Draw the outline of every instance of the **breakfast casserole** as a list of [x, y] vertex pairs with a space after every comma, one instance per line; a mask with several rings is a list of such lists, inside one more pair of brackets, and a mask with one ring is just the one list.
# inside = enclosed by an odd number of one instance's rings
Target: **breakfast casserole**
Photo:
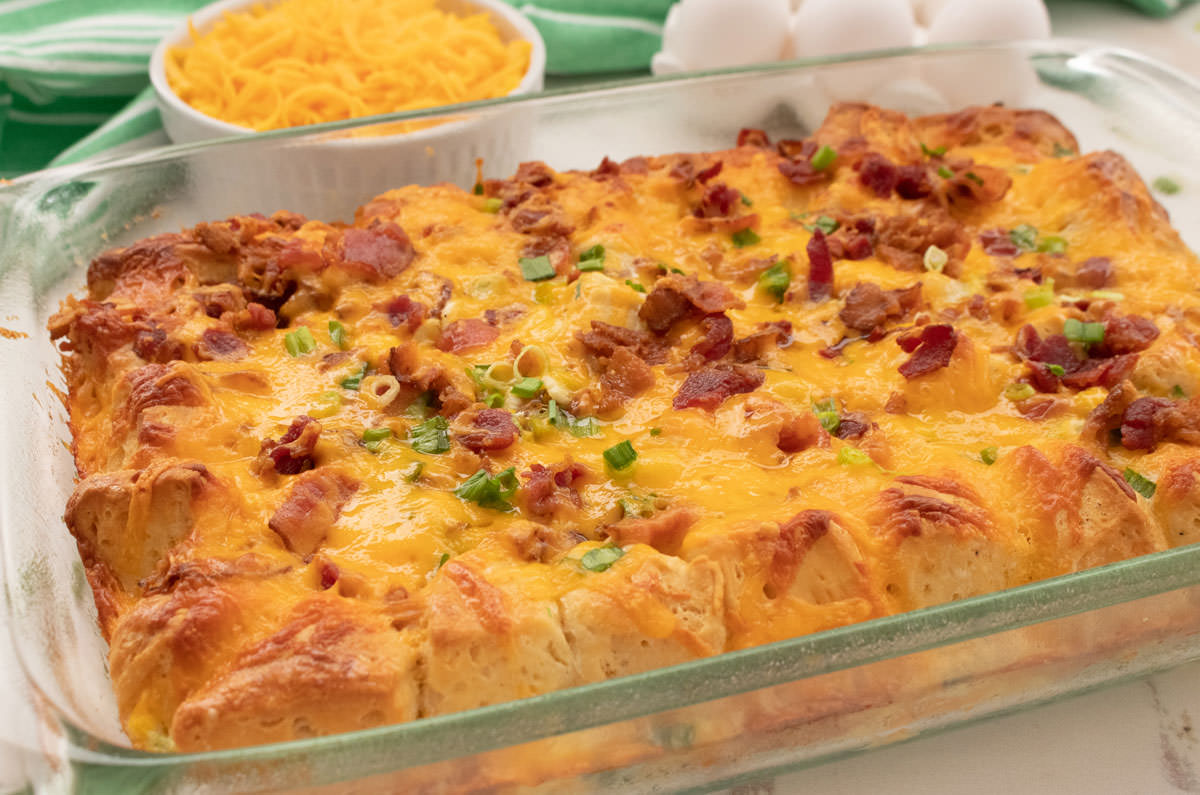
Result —
[[[434, 716], [589, 683], [990, 592], [1195, 541], [1200, 537], [1200, 356], [1197, 263], [1131, 166], [1115, 152], [1082, 153], [1072, 134], [1044, 111], [987, 107], [916, 118], [866, 105], [837, 104], [810, 139], [776, 141], [747, 128], [728, 151], [606, 160], [593, 171], [559, 172], [537, 161], [467, 191], [448, 184], [391, 190], [359, 208], [352, 224], [324, 223], [284, 211], [207, 223], [101, 254], [88, 268], [86, 297], [66, 299], [50, 327], [62, 345], [78, 484], [65, 510], [95, 596], [122, 723], [136, 748], [189, 751], [289, 740]], [[870, 682], [871, 699], [887, 699], [888, 682]]]

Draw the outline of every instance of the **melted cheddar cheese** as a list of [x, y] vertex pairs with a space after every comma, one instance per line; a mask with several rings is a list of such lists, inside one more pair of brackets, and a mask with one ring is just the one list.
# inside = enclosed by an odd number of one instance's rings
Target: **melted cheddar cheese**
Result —
[[1195, 261], [1134, 172], [1113, 152], [1081, 154], [1071, 134], [1043, 112], [986, 108], [917, 119], [867, 106], [839, 105], [810, 140], [772, 144], [752, 130], [730, 151], [644, 158], [563, 174], [535, 162], [473, 194], [448, 185], [400, 188], [369, 201], [348, 227], [283, 213], [215, 222], [104, 254], [90, 266], [88, 298], [67, 301], [51, 328], [65, 343], [79, 485], [66, 511], [95, 591], [124, 726], [137, 747], [188, 750], [274, 741], [378, 725], [519, 698], [992, 591], [1196, 540], [1200, 509], [1194, 452], [1200, 372]]

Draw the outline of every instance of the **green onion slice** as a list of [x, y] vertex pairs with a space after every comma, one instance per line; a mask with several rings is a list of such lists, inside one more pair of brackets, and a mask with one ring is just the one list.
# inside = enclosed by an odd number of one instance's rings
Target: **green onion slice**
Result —
[[635, 462], [638, 456], [633, 446], [629, 440], [623, 440], [623, 441], [607, 449], [603, 453], [603, 457], [606, 463], [613, 469], [618, 471], [625, 470]]
[[948, 262], [948, 256], [947, 252], [936, 245], [929, 245], [924, 253], [923, 260], [924, 266], [927, 271], [942, 272]]
[[1028, 224], [1021, 224], [1011, 230], [1009, 234], [1010, 240], [1020, 249], [1024, 251], [1034, 251], [1037, 247], [1037, 240], [1038, 232], [1036, 228]]
[[580, 564], [584, 569], [594, 572], [604, 572], [625, 554], [621, 548], [616, 546], [605, 546], [592, 549], [585, 553], [580, 560]]
[[1179, 193], [1182, 189], [1179, 183], [1173, 178], [1166, 176], [1161, 176], [1152, 181], [1152, 187], [1159, 192], [1168, 195], [1174, 195]]
[[1066, 338], [1071, 341], [1084, 343], [1088, 345], [1103, 343], [1105, 335], [1105, 325], [1101, 322], [1082, 322], [1074, 318], [1067, 318], [1064, 322], [1063, 333]]
[[413, 449], [417, 452], [429, 454], [440, 454], [446, 452], [451, 448], [448, 435], [448, 425], [446, 419], [440, 416], [434, 416], [411, 428], [409, 432], [408, 440]]
[[626, 279], [625, 284], [637, 292], [642, 293], [647, 293], [646, 288], [642, 284], [635, 282], [631, 279]]
[[498, 213], [502, 206], [502, 200], [494, 197], [485, 199], [483, 207], [483, 211], [490, 214], [494, 214]]
[[937, 171], [938, 176], [944, 179], [950, 179], [954, 177], [954, 172], [949, 168], [945, 166], [940, 166]]
[[548, 255], [539, 255], [541, 256], [530, 258], [519, 258], [519, 264], [523, 277], [528, 281], [540, 281], [552, 278], [556, 275], [555, 269], [550, 262]]
[[515, 468], [511, 467], [493, 476], [490, 475], [482, 468], [475, 473], [454, 490], [454, 494], [465, 501], [474, 502], [482, 507], [508, 512], [512, 507], [509, 501], [516, 492], [518, 485]]
[[998, 457], [998, 448], [995, 446], [990, 446], [982, 449], [979, 454], [982, 462], [989, 466], [993, 465], [996, 461]]
[[1064, 238], [1057, 236], [1046, 236], [1039, 239], [1036, 250], [1042, 253], [1058, 254], [1065, 253], [1068, 247], [1068, 243]]
[[860, 465], [874, 463], [868, 454], [850, 445], [845, 445], [839, 451], [837, 457], [837, 463], [844, 465]]
[[302, 355], [310, 353], [316, 349], [317, 344], [309, 328], [302, 326], [292, 331], [287, 333], [284, 340], [285, 348], [291, 357], [298, 357]]
[[1150, 499], [1154, 496], [1156, 489], [1156, 483], [1132, 469], [1127, 467], [1123, 473], [1123, 477], [1132, 489], [1146, 499]]
[[339, 384], [342, 388], [350, 390], [359, 390], [362, 379], [367, 375], [370, 365], [366, 362], [362, 362], [358, 370], [349, 376], [342, 379]]
[[828, 169], [835, 161], [837, 157], [837, 153], [835, 149], [827, 145], [823, 145], [815, 152], [810, 161], [813, 168], [817, 171], [822, 171]]
[[736, 247], [742, 248], [759, 243], [761, 240], [760, 236], [751, 228], [747, 228], [734, 233], [731, 237], [732, 241]]
[[333, 344], [343, 351], [349, 347], [349, 343], [346, 328], [340, 321], [335, 320], [331, 320], [328, 324], [330, 338]]
[[759, 286], [768, 294], [774, 297], [777, 302], [782, 302], [790, 285], [792, 277], [791, 269], [789, 260], [784, 260], [775, 263], [761, 273], [758, 279]]
[[511, 388], [511, 392], [518, 397], [523, 398], [531, 398], [537, 395], [541, 391], [543, 384], [541, 378], [533, 377], [525, 377], [515, 382]]
[[1019, 402], [1027, 399], [1035, 394], [1035, 390], [1030, 384], [1017, 382], [1009, 384], [1005, 389], [1004, 392], [1006, 398], [1013, 402]]

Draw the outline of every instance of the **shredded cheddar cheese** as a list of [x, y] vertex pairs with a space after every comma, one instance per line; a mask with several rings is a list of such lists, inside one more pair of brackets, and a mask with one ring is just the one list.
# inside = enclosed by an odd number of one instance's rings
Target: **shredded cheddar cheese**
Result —
[[255, 5], [245, 13], [227, 13], [209, 31], [201, 32], [191, 25], [191, 43], [170, 50], [165, 63], [169, 85], [182, 100], [207, 116], [261, 131], [504, 96], [516, 88], [529, 65], [530, 43], [523, 40], [504, 42], [486, 13], [460, 17], [437, 8], [436, 0], [287, 0], [272, 6]]

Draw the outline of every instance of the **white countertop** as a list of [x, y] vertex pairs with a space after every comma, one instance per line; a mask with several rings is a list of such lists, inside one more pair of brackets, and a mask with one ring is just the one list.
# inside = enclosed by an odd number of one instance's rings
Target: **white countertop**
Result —
[[[1197, 662], [1135, 682], [898, 745], [737, 788], [738, 795], [799, 792], [915, 794], [1044, 792], [1139, 793], [1200, 792], [1200, 727], [1193, 726], [1193, 717], [1200, 721], [1200, 666]], [[1052, 21], [1055, 35], [1094, 39], [1142, 51], [1200, 78], [1200, 4], [1190, 7], [1167, 22], [1150, 19], [1120, 5], [1089, 0], [1051, 0]], [[37, 744], [34, 716], [27, 693], [16, 687], [0, 687], [0, 792], [18, 791], [40, 766], [27, 755]], [[4, 611], [0, 610], [0, 674], [17, 669], [4, 624]]]

